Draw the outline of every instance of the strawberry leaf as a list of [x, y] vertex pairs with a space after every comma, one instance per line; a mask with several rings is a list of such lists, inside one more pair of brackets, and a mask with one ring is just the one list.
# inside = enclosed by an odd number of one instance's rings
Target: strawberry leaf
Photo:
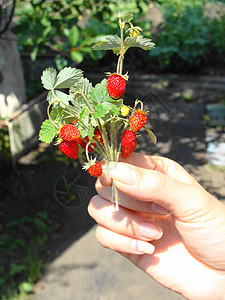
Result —
[[63, 108], [61, 108], [63, 111], [63, 120], [67, 123], [71, 123], [77, 119], [78, 118], [77, 111], [73, 106], [70, 105], [66, 107], [62, 109]]
[[51, 68], [48, 68], [44, 70], [42, 74], [41, 79], [42, 84], [45, 89], [50, 90], [54, 88], [56, 80], [56, 77], [57, 73], [55, 69]]
[[53, 121], [58, 121], [56, 122], [62, 123], [63, 114], [63, 110], [61, 106], [57, 103], [57, 105], [53, 106], [51, 111], [50, 116]]
[[122, 18], [122, 22], [126, 23], [131, 21], [133, 18], [133, 14], [128, 14], [126, 15]]
[[110, 103], [104, 102], [99, 104], [98, 104], [95, 109], [95, 113], [93, 115], [97, 118], [101, 118], [105, 116], [109, 111], [109, 109], [108, 104]]
[[156, 137], [152, 131], [146, 127], [144, 127], [144, 128], [147, 132], [150, 138], [154, 144], [157, 142], [157, 138]]
[[72, 86], [81, 79], [82, 75], [82, 71], [79, 69], [68, 67], [66, 67], [60, 71], [57, 76], [55, 86], [54, 84], [54, 88], [60, 89], [69, 88]]
[[124, 41], [124, 47], [128, 49], [129, 47], [133, 47], [132, 46], [136, 41], [137, 37], [126, 37], [126, 39]]
[[86, 126], [87, 128], [89, 125], [89, 110], [87, 108], [83, 108], [81, 112], [79, 114], [79, 120], [82, 122], [80, 122], [81, 124]]
[[97, 118], [102, 118], [107, 114], [110, 112], [114, 115], [118, 115], [119, 113], [119, 108], [115, 105], [113, 103], [107, 102], [103, 102], [101, 103], [96, 106], [95, 113], [93, 115]]
[[82, 77], [79, 82], [77, 82], [72, 88], [71, 86], [70, 93], [75, 93], [76, 91], [80, 91], [86, 96], [88, 95], [92, 87], [92, 83], [86, 78], [84, 78]]
[[104, 79], [100, 82], [102, 83], [97, 84], [94, 88], [92, 88], [89, 95], [91, 100], [92, 100], [94, 104], [98, 104], [102, 102], [113, 102], [114, 100], [114, 99], [110, 97], [106, 87], [107, 81], [108, 80]]
[[[134, 38], [127, 38], [126, 38], [124, 42], [126, 48], [127, 47], [139, 47], [144, 50], [148, 50], [152, 49], [155, 45], [149, 38], [145, 38], [141, 35]], [[133, 41], [131, 40], [133, 39]]]
[[96, 44], [93, 46], [92, 47], [93, 50], [110, 50], [118, 48], [120, 49], [121, 47], [121, 41], [119, 36], [115, 35], [109, 35], [111, 36], [106, 36], [106, 41], [101, 42]]
[[92, 124], [90, 122], [88, 129], [88, 136], [90, 140], [91, 140], [94, 135], [94, 129]]
[[50, 144], [54, 138], [56, 134], [56, 132], [54, 126], [51, 121], [47, 119], [42, 123], [41, 128], [39, 135], [40, 142], [41, 141]]
[[60, 91], [56, 90], [52, 90], [48, 92], [47, 99], [48, 102], [51, 103], [54, 101], [58, 101], [59, 105], [63, 107], [64, 109], [65, 107], [65, 106], [69, 105], [69, 99], [70, 101], [69, 95], [66, 94]]

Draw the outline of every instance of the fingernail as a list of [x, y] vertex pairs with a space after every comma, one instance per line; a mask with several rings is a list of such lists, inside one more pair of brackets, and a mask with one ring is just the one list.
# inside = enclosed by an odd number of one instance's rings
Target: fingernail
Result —
[[167, 215], [172, 213], [163, 207], [153, 202], [152, 205], [152, 211], [157, 213], [160, 214]]
[[118, 163], [110, 162], [109, 165], [109, 173], [111, 177], [115, 180], [119, 181], [122, 183], [129, 185], [131, 185], [137, 182], [138, 178], [138, 172], [135, 171], [134, 167], [124, 163]]
[[157, 240], [161, 238], [163, 234], [162, 230], [154, 225], [150, 223], [146, 222], [143, 222], [140, 226], [140, 234], [145, 237], [149, 238], [153, 238]]
[[154, 252], [155, 248], [153, 245], [147, 242], [146, 242], [139, 240], [135, 240], [133, 239], [130, 244], [132, 249], [136, 250], [136, 251], [144, 253], [151, 254]]

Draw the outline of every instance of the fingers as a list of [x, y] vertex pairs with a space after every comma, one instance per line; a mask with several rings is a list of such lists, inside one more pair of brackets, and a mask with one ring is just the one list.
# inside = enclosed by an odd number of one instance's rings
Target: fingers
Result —
[[[147, 214], [162, 215], [166, 215], [170, 214], [170, 212], [164, 208], [157, 204], [153, 202], [140, 201], [119, 191], [119, 202], [120, 206], [127, 208], [134, 211], [143, 213]], [[97, 179], [96, 186], [96, 191], [98, 192], [99, 196], [111, 202], [112, 196], [112, 188], [111, 186], [107, 187], [103, 186], [101, 182]]]
[[[158, 156], [151, 156], [133, 152], [128, 158], [124, 159], [121, 156], [119, 159], [120, 162], [124, 162], [138, 167], [146, 169], [155, 170], [167, 175], [172, 178], [176, 179], [181, 182], [190, 184], [194, 184], [199, 185], [197, 181], [181, 166], [177, 163], [167, 158]], [[110, 186], [111, 184], [111, 179], [109, 175], [109, 173], [104, 173], [100, 178], [101, 183], [105, 186]]]
[[151, 254], [154, 252], [155, 248], [153, 245], [148, 242], [132, 238], [119, 234], [108, 229], [102, 226], [98, 226], [96, 232], [96, 238], [100, 244], [104, 247], [109, 248], [118, 252], [128, 253], [133, 254]]
[[88, 209], [89, 213], [96, 221], [96, 222], [100, 224], [106, 228], [115, 232], [121, 235], [123, 235], [146, 241], [157, 240], [161, 238], [163, 234], [161, 228], [149, 220], [142, 217], [141, 216], [121, 207], [119, 211], [115, 212], [112, 204], [106, 200], [98, 196], [96, 196], [91, 199]]
[[192, 217], [193, 215], [198, 214], [199, 210], [204, 209], [210, 200], [210, 196], [200, 185], [188, 184], [183, 183], [162, 173], [155, 170], [149, 170], [141, 168], [128, 164], [119, 162], [115, 164], [111, 163], [110, 162], [109, 173], [113, 179], [115, 184], [120, 191], [130, 197], [146, 202], [151, 202], [153, 201], [170, 211], [174, 215], [179, 218], [187, 217]]

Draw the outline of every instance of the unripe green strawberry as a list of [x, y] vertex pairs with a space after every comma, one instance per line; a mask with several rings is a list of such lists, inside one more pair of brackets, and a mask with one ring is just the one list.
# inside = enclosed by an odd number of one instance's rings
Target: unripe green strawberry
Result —
[[123, 117], [124, 115], [124, 117], [128, 116], [128, 115], [130, 111], [130, 107], [128, 106], [123, 105], [120, 109], [120, 111]]
[[141, 110], [137, 110], [137, 111], [133, 113], [130, 117], [129, 122], [130, 129], [135, 132], [139, 130], [144, 127], [147, 121], [146, 113], [145, 112]]
[[87, 169], [87, 171], [90, 175], [94, 177], [98, 177], [102, 175], [102, 166], [99, 162], [95, 162], [94, 164]]
[[121, 135], [120, 140], [121, 138], [121, 154], [122, 158], [126, 158], [130, 156], [130, 155], [136, 148], [137, 141], [136, 140], [136, 135], [133, 131], [129, 130], [125, 130]]
[[78, 158], [79, 148], [77, 141], [64, 141], [59, 144], [59, 150], [64, 154], [70, 158], [72, 159], [76, 159]]
[[112, 73], [114, 74], [110, 75], [107, 81], [107, 90], [110, 96], [114, 99], [118, 99], [122, 97], [125, 92], [126, 88], [126, 81], [123, 76], [116, 74], [118, 73]]
[[80, 136], [80, 132], [78, 128], [72, 124], [67, 124], [63, 126], [60, 130], [60, 137], [65, 141], [72, 141], [77, 140]]

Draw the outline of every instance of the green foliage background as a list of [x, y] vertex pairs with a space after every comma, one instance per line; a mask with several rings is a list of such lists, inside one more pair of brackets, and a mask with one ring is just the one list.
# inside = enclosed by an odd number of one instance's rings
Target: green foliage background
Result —
[[[15, 24], [14, 31], [18, 37], [19, 51], [29, 51], [32, 60], [35, 60], [38, 53], [53, 51], [56, 55], [56, 65], [59, 70], [65, 67], [71, 60], [78, 64], [85, 60], [85, 64], [90, 64], [106, 55], [104, 51], [95, 51], [91, 49], [92, 45], [103, 40], [106, 35], [118, 33], [117, 20], [118, 11], [124, 15], [131, 12], [135, 15], [134, 24], [143, 28], [147, 37], [152, 37], [157, 47], [151, 51], [151, 59], [162, 68], [175, 68], [181, 69], [185, 66], [201, 66], [207, 63], [224, 63], [225, 42], [224, 38], [225, 18], [225, 1], [207, 0], [157, 0], [153, 1], [141, 0], [96, 0], [55, 0], [32, 0], [28, 1], [19, 1], [16, 8]], [[151, 13], [151, 4], [156, 5], [163, 17], [163, 22], [152, 33], [152, 24], [149, 17]], [[215, 4], [220, 6], [221, 10], [217, 17], [209, 18], [206, 11], [210, 12]]]

